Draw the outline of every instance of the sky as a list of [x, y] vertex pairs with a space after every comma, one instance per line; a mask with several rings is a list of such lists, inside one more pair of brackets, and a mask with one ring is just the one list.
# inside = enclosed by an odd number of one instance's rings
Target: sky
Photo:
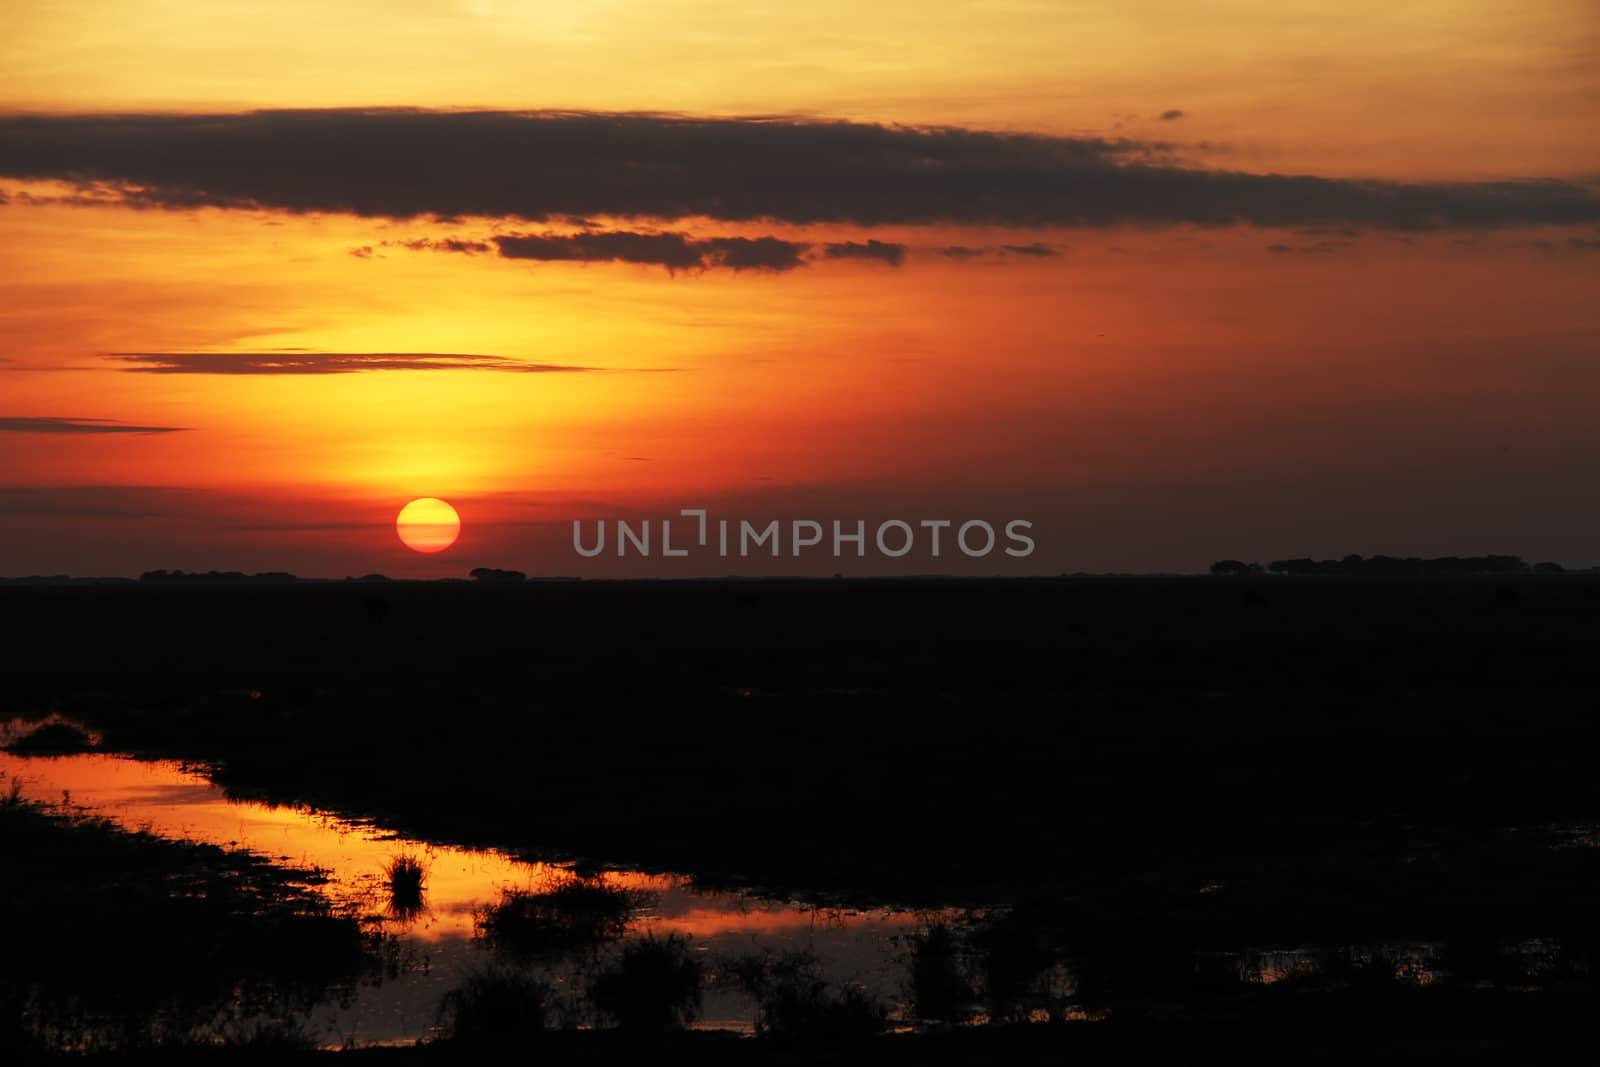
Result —
[[[1600, 550], [1600, 11], [1589, 0], [1299, 3], [1108, 0], [1051, 3], [385, 2], [69, 2], [12, 0], [0, 18], [0, 575], [135, 575], [150, 569], [289, 571], [308, 576], [460, 577], [479, 565], [552, 575], [1192, 572], [1219, 558], [1506, 553], [1590, 567]], [[461, 515], [461, 538], [445, 552], [416, 554], [395, 536], [395, 514], [417, 497], [447, 499]], [[781, 525], [781, 554], [715, 550], [717, 520]], [[661, 519], [681, 546], [697, 522], [682, 509], [705, 509], [713, 536], [682, 557], [661, 554]], [[616, 556], [616, 521], [655, 525], [654, 553]], [[969, 520], [1001, 531], [994, 551], [968, 556], [949, 540]], [[912, 528], [912, 551], [883, 553], [873, 532], [893, 519]], [[588, 543], [603, 520], [613, 536], [600, 556], [574, 550], [574, 520]], [[792, 553], [794, 522], [818, 522], [823, 544]], [[1029, 553], [1004, 553], [1011, 521], [1027, 522]], [[830, 551], [833, 522], [866, 540]], [[924, 522], [952, 522], [936, 558]]]

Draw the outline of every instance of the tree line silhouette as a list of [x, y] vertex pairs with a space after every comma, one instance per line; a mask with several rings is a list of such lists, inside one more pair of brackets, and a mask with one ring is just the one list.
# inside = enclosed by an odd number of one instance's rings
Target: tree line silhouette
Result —
[[1542, 562], [1531, 566], [1522, 558], [1514, 555], [1454, 556], [1433, 558], [1378, 556], [1366, 557], [1351, 553], [1338, 560], [1299, 558], [1272, 561], [1264, 567], [1259, 563], [1228, 559], [1213, 562], [1209, 572], [1216, 576], [1238, 576], [1267, 573], [1291, 575], [1455, 575], [1545, 573], [1565, 573], [1565, 568], [1553, 562]]

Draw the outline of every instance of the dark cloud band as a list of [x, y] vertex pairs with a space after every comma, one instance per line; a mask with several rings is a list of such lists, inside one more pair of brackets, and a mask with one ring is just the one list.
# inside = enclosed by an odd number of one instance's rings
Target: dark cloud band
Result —
[[[1394, 229], [1588, 223], [1600, 220], [1600, 197], [1584, 186], [1555, 179], [1465, 183], [1409, 183], [1243, 173], [1175, 165], [1166, 144], [771, 118], [699, 119], [642, 114], [334, 109], [211, 115], [11, 116], [0, 118], [0, 175], [21, 179], [62, 179], [134, 206], [185, 208], [210, 205], [384, 217], [487, 216], [539, 220], [600, 216], [666, 219], [772, 220], [790, 223], [922, 224], [946, 221], [1024, 226], [1141, 223], [1251, 224], [1262, 226], [1349, 225]], [[746, 251], [729, 249], [727, 266], [742, 260]]]

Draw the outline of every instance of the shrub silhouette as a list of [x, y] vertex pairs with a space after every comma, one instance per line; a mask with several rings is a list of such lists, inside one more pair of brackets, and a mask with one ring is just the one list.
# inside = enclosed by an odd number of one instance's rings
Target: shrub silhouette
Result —
[[75, 754], [90, 751], [93, 747], [92, 739], [85, 731], [70, 723], [62, 721], [53, 721], [41, 725], [8, 746], [9, 751], [24, 755], [45, 756]]
[[409, 921], [420, 915], [425, 909], [425, 868], [421, 859], [408, 853], [402, 853], [391, 858], [385, 866], [385, 876], [390, 895], [389, 908], [392, 915], [404, 921]]
[[594, 945], [621, 937], [634, 913], [650, 899], [647, 893], [608, 886], [594, 880], [574, 879], [542, 892], [506, 891], [498, 903], [478, 913], [476, 924], [482, 937], [499, 953], [524, 961]]
[[963, 967], [963, 948], [953, 929], [945, 923], [932, 923], [910, 938], [910, 976], [907, 990], [912, 1007], [918, 1018], [939, 1022], [954, 1022], [966, 1016], [978, 997]]
[[524, 1038], [545, 1029], [553, 992], [549, 985], [526, 974], [502, 969], [491, 969], [470, 976], [459, 986], [447, 993], [440, 1002], [438, 1016], [441, 1035], [447, 1039], [466, 1042], [500, 1042]]
[[613, 1020], [622, 1030], [638, 1034], [659, 1034], [690, 1024], [698, 1016], [701, 1004], [703, 967], [685, 937], [674, 933], [663, 938], [650, 936], [626, 944], [617, 962], [594, 979], [590, 993], [596, 1011]]
[[980, 954], [984, 991], [991, 1019], [998, 1021], [1025, 1018], [1027, 1005], [1039, 999], [1041, 979], [1054, 960], [1041, 943], [1041, 932], [1014, 915], [1004, 915], [982, 925], [972, 939]]
[[822, 978], [819, 959], [812, 953], [797, 951], [778, 953], [766, 951], [724, 961], [724, 973], [758, 1002], [757, 1033], [778, 1041], [836, 1043], [869, 1038], [883, 1031], [887, 1020], [887, 1007], [864, 990], [854, 986], [834, 987]]

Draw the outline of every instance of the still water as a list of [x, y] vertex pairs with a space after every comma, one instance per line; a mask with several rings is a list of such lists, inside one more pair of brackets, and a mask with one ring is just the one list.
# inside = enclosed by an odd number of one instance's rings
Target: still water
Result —
[[[547, 890], [575, 877], [559, 864], [524, 861], [494, 850], [477, 850], [408, 840], [368, 822], [310, 809], [230, 799], [200, 772], [171, 762], [134, 760], [100, 753], [29, 758], [0, 750], [0, 775], [22, 782], [22, 796], [104, 816], [125, 828], [252, 852], [279, 864], [321, 871], [328, 880], [320, 889], [336, 902], [351, 905], [393, 934], [424, 966], [404, 975], [362, 988], [350, 1005], [324, 1005], [304, 1021], [324, 1045], [404, 1043], [431, 1034], [441, 997], [489, 961], [491, 954], [475, 931], [475, 917], [508, 891]], [[635, 891], [644, 903], [627, 922], [626, 935], [683, 934], [708, 961], [767, 949], [813, 953], [830, 983], [855, 984], [893, 1004], [903, 1000], [905, 936], [937, 916], [896, 910], [824, 909], [800, 903], [698, 888], [683, 876], [606, 869], [593, 877], [604, 886]], [[401, 853], [420, 857], [425, 867], [425, 908], [413, 919], [393, 917], [384, 866]], [[743, 992], [713, 983], [707, 988], [698, 1027], [752, 1031], [756, 1006]]]

